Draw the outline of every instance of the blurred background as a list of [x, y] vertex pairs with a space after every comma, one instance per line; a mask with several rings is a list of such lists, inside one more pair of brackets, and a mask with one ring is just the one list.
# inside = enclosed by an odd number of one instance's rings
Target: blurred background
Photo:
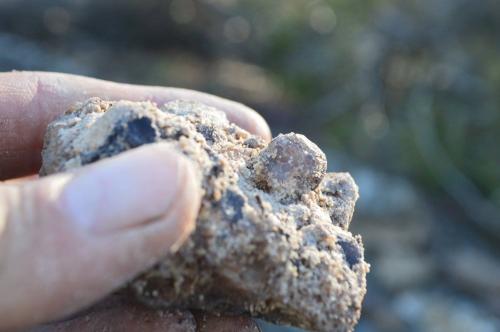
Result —
[[[365, 242], [367, 260], [372, 264], [359, 332], [424, 331], [500, 332], [500, 2], [496, 0], [421, 0], [415, 1], [379, 0], [350, 1], [334, 0], [173, 0], [169, 1], [135, 0], [16, 1], [2, 0], [0, 4], [0, 70], [42, 70], [74, 73], [123, 82], [184, 87], [209, 92], [245, 103], [259, 111], [269, 121], [274, 133], [294, 131], [306, 134], [327, 153], [330, 171], [350, 171], [360, 186], [361, 195], [351, 231], [361, 234]], [[293, 331], [288, 329], [265, 325], [265, 331]]]

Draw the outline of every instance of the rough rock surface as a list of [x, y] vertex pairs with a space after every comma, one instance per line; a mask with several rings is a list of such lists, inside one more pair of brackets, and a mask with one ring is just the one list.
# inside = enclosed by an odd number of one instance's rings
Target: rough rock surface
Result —
[[102, 159], [141, 145], [158, 141], [169, 141], [198, 165], [201, 173], [200, 182], [204, 192], [195, 231], [176, 253], [166, 253], [165, 259], [132, 282], [130, 286], [139, 300], [154, 307], [192, 308], [215, 312], [246, 313], [274, 322], [320, 331], [352, 331], [359, 318], [369, 266], [364, 260], [361, 238], [350, 233], [348, 228], [358, 196], [357, 187], [348, 173], [326, 173], [326, 158], [322, 151], [305, 137], [294, 133], [278, 136], [269, 144], [228, 122], [223, 112], [195, 102], [175, 101], [160, 107], [148, 102], [113, 102], [91, 99], [76, 106], [50, 124], [46, 133], [41, 175], [64, 171]]

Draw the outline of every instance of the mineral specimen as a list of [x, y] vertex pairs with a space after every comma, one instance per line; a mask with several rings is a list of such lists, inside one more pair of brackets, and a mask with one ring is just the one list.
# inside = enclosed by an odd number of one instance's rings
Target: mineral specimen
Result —
[[153, 268], [136, 278], [129, 286], [140, 301], [154, 307], [201, 309], [208, 312], [245, 313], [273, 322], [321, 331], [352, 331], [359, 318], [369, 265], [365, 263], [361, 238], [350, 233], [348, 228], [358, 196], [357, 187], [348, 173], [326, 173], [326, 159], [324, 153], [304, 136], [293, 133], [278, 136], [267, 145], [263, 140], [228, 122], [224, 113], [202, 104], [186, 101], [171, 102], [160, 107], [148, 102], [104, 101], [95, 98], [77, 105], [50, 124], [46, 133], [41, 175], [70, 170], [145, 144], [161, 141], [169, 141], [197, 165], [201, 173], [200, 185], [204, 191], [195, 230], [177, 252], [169, 254]]

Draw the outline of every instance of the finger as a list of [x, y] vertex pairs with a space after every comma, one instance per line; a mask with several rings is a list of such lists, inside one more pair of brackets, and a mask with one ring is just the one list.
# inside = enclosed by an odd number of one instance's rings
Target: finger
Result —
[[81, 169], [74, 173], [64, 173], [16, 185], [0, 185], [0, 295], [0, 330], [13, 328], [54, 319], [71, 313], [97, 300], [118, 287], [141, 271], [152, 265], [170, 250], [175, 250], [192, 230], [199, 206], [200, 194], [198, 178], [191, 163], [165, 143], [158, 143], [131, 150]]
[[259, 332], [260, 330], [258, 326], [255, 321], [248, 317], [240, 316], [236, 316], [216, 315], [208, 313], [200, 312], [194, 313], [196, 321], [197, 328], [196, 332], [209, 332], [213, 331], [224, 332], [231, 332], [235, 331], [244, 332]]
[[118, 332], [124, 331], [131, 332], [140, 332], [144, 331], [153, 332], [197, 332], [196, 326], [196, 322], [192, 314], [188, 311], [170, 310], [155, 310], [136, 305], [115, 303], [110, 306], [97, 308], [94, 310], [88, 311], [71, 319], [48, 324], [29, 330], [29, 332], [70, 332], [74, 331], [89, 332], [97, 331]]
[[255, 320], [248, 317], [238, 316], [217, 315], [201, 312], [190, 313], [190, 311], [153, 309], [140, 305], [111, 298], [100, 305], [75, 316], [69, 319], [44, 325], [30, 330], [30, 332], [59, 332], [80, 331], [84, 332], [99, 331], [117, 332], [122, 331], [180, 332], [261, 332]]
[[[38, 179], [36, 178], [40, 177], [36, 174], [30, 174], [32, 175], [27, 175], [22, 177], [14, 178], [9, 179], [5, 181], [3, 181], [3, 183], [8, 184], [18, 184], [22, 183], [26, 181]], [[0, 180], [0, 184], [2, 183]]]
[[257, 113], [244, 105], [222, 98], [200, 92], [184, 89], [121, 84], [74, 75], [55, 73], [29, 72], [11, 72], [9, 73], [0, 73], [0, 123], [0, 180], [32, 173], [37, 171], [40, 165], [40, 154], [44, 132], [48, 123], [76, 102], [81, 101], [93, 96], [111, 100], [125, 99], [134, 101], [149, 100], [160, 104], [177, 99], [195, 100], [215, 107], [225, 112], [230, 120], [247, 130], [268, 140], [271, 138], [270, 130], [264, 119]]

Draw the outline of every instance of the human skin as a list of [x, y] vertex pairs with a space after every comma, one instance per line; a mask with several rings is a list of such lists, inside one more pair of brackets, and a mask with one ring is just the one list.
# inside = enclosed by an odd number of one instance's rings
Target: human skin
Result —
[[[35, 72], [0, 72], [0, 181], [0, 234], [0, 331], [32, 327], [42, 323], [61, 319], [90, 306], [115, 290], [138, 273], [152, 265], [169, 250], [175, 250], [192, 231], [199, 205], [200, 191], [195, 181], [196, 171], [188, 160], [163, 143], [151, 144], [93, 164], [70, 173], [52, 175], [39, 179], [34, 176], [40, 166], [40, 153], [47, 124], [73, 104], [93, 96], [109, 100], [149, 100], [160, 104], [177, 99], [196, 100], [215, 107], [225, 112], [229, 119], [248, 131], [270, 140], [271, 134], [266, 122], [254, 111], [238, 103], [203, 93], [182, 89], [121, 84], [66, 74]], [[150, 331], [165, 329], [164, 315], [152, 315], [131, 305], [118, 302], [104, 312], [98, 307], [86, 311], [85, 319], [95, 317], [101, 327], [113, 331], [121, 328], [116, 324], [126, 316], [129, 330], [135, 324], [147, 324]], [[249, 318], [205, 316], [203, 321], [211, 330], [226, 331], [253, 331], [258, 329]], [[92, 329], [76, 317], [74, 324], [56, 323], [44, 326], [44, 331], [85, 330]]]

